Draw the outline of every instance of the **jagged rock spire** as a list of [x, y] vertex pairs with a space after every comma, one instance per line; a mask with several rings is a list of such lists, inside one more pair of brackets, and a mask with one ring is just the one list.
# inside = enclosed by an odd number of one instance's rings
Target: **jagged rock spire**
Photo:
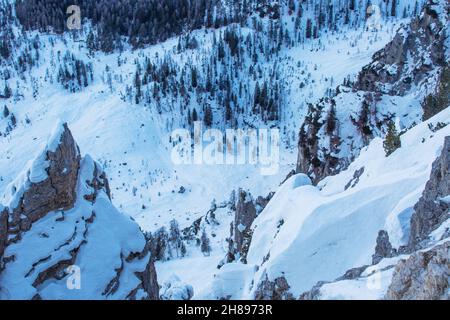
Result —
[[[108, 180], [100, 165], [89, 156], [81, 157], [79, 149], [67, 125], [63, 124], [57, 126], [43, 151], [33, 160], [19, 177], [8, 188], [9, 196], [5, 197], [7, 208], [0, 207], [0, 299], [159, 299], [159, 288], [152, 256], [144, 236], [136, 223], [116, 209], [111, 202]], [[79, 287], [72, 288], [68, 285], [72, 270], [79, 270]]]

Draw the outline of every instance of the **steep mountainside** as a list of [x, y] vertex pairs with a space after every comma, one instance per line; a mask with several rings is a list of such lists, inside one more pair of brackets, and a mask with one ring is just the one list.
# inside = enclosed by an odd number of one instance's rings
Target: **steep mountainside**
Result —
[[[420, 288], [420, 283], [432, 281], [434, 273], [439, 279], [448, 279], [448, 248], [435, 246], [449, 242], [448, 187], [441, 177], [445, 177], [448, 164], [448, 147], [450, 132], [450, 107], [402, 135], [402, 147], [386, 158], [383, 146], [383, 140], [375, 138], [348, 169], [335, 176], [326, 178], [320, 188], [314, 187], [304, 174], [294, 176], [281, 186], [267, 206], [254, 221], [251, 228], [252, 237], [247, 256], [247, 264], [233, 263], [225, 265], [216, 274], [210, 286], [198, 295], [203, 298], [232, 298], [287, 299], [291, 298], [322, 299], [382, 299], [391, 285], [392, 296], [396, 294], [403, 298], [402, 291], [411, 290], [404, 297], [417, 298], [424, 297], [415, 288]], [[426, 219], [433, 211], [421, 210], [427, 194], [435, 194], [438, 208], [439, 219], [431, 220]], [[415, 229], [423, 230], [427, 241], [417, 248], [407, 249], [410, 237], [416, 234]], [[442, 265], [443, 270], [428, 264], [427, 256], [433, 257], [439, 255], [432, 263]], [[406, 275], [413, 278], [410, 290]], [[435, 131], [434, 126], [440, 123], [444, 128]], [[420, 258], [422, 249], [426, 251], [425, 258]], [[440, 292], [449, 286], [443, 286], [438, 284]], [[375, 255], [381, 255], [381, 259], [372, 260]], [[416, 270], [412, 275], [405, 268]], [[436, 194], [434, 190], [437, 184], [440, 191]], [[403, 259], [412, 259], [405, 262], [398, 262]], [[430, 221], [437, 221], [430, 227]], [[359, 172], [357, 180], [353, 177]], [[387, 251], [380, 248], [392, 248]]]
[[374, 137], [384, 137], [390, 124], [394, 123], [399, 131], [406, 130], [425, 119], [429, 118], [448, 106], [448, 78], [450, 54], [449, 47], [449, 3], [445, 1], [429, 1], [420, 16], [414, 19], [409, 25], [402, 28], [388, 45], [373, 56], [373, 62], [365, 67], [359, 74], [355, 83], [346, 83], [338, 87], [336, 95], [322, 100], [317, 105], [310, 105], [308, 114], [300, 130], [297, 172], [310, 174], [316, 183], [328, 175], [337, 173], [346, 168], [355, 159], [362, 147], [366, 146]]
[[[321, 132], [339, 132], [343, 135], [332, 142], [341, 147], [340, 141], [352, 155], [341, 159], [340, 165], [333, 168], [316, 159], [317, 165], [309, 173], [318, 186], [313, 188], [308, 177], [302, 174], [295, 175], [283, 184], [246, 233], [251, 235], [250, 246], [244, 264], [234, 263], [223, 266], [212, 282], [199, 296], [208, 298], [307, 299], [355, 299], [359, 298], [380, 299], [385, 297], [400, 299], [445, 298], [448, 285], [448, 210], [447, 198], [449, 193], [447, 178], [450, 109], [448, 105], [435, 109], [433, 117], [422, 124], [422, 103], [428, 95], [448, 97], [445, 73], [448, 53], [448, 3], [430, 1], [425, 7], [422, 16], [400, 31], [392, 42], [374, 56], [374, 61], [362, 70], [356, 83], [341, 92], [333, 99], [325, 99], [317, 106], [329, 106], [330, 110], [317, 108], [313, 117], [307, 117], [302, 129], [318, 124]], [[353, 112], [344, 103], [357, 106], [364, 98], [361, 89], [381, 94], [374, 105], [387, 114], [386, 124], [381, 123], [379, 133], [385, 140], [360, 132], [359, 144], [355, 142], [356, 123], [351, 121]], [[300, 159], [311, 150], [330, 137], [310, 129], [308, 138], [300, 134]], [[392, 80], [382, 75], [386, 65], [399, 63], [400, 72]], [[374, 87], [357, 89], [363, 82]], [[367, 112], [365, 117], [376, 116], [377, 112]], [[328, 117], [328, 123], [319, 121], [320, 117]], [[329, 176], [332, 172], [327, 169], [336, 169], [336, 176]], [[234, 285], [226, 285], [232, 278]], [[387, 133], [381, 130], [385, 124]]]
[[[89, 18], [103, 3], [90, 4], [87, 11], [80, 1], [83, 19], [82, 30], [60, 33], [30, 31], [35, 28], [42, 31], [55, 24], [63, 25], [67, 18], [60, 4], [40, 6], [41, 1], [23, 0], [12, 6], [2, 2], [0, 17], [6, 27], [0, 31], [0, 37], [5, 59], [0, 59], [0, 76], [5, 82], [0, 119], [0, 167], [8, 166], [10, 170], [0, 173], [0, 191], [4, 189], [19, 173], [31, 154], [37, 153], [35, 141], [45, 142], [48, 127], [60, 119], [69, 123], [80, 146], [101, 162], [111, 181], [111, 195], [118, 207], [134, 217], [145, 230], [154, 231], [176, 218], [183, 228], [207, 213], [213, 200], [227, 201], [230, 193], [242, 188], [257, 196], [267, 196], [295, 166], [298, 130], [307, 111], [307, 105], [333, 93], [337, 84], [354, 75], [370, 61], [371, 55], [391, 40], [398, 26], [416, 14], [422, 1], [412, 4], [408, 1], [371, 1], [380, 7], [381, 28], [367, 31], [365, 27], [368, 1], [331, 1], [332, 7], [321, 1], [272, 1], [268, 4], [261, 2], [256, 8], [248, 2], [249, 17], [241, 24], [232, 23], [224, 27], [199, 29], [151, 46], [138, 45], [134, 51], [124, 37], [123, 47], [106, 54], [100, 50], [105, 39], [99, 29], [103, 23]], [[171, 137], [172, 130], [183, 128], [192, 129], [196, 120], [202, 122], [203, 128], [230, 129], [279, 128], [281, 138], [280, 169], [275, 176], [261, 176], [259, 165], [240, 165], [224, 170], [219, 166], [175, 166], [169, 156], [175, 142]], [[109, 11], [128, 12], [125, 1], [112, 1], [110, 9], [98, 14], [109, 16]], [[224, 1], [222, 7], [230, 13], [233, 1]], [[139, 18], [152, 22], [152, 13]], [[144, 5], [147, 9], [147, 1], [126, 3]], [[20, 7], [26, 11], [25, 18], [17, 11]], [[204, 15], [191, 14], [194, 20]], [[182, 186], [186, 193], [176, 193]], [[194, 3], [198, 1], [178, 1], [184, 3]], [[117, 32], [128, 33], [119, 28]]]
[[[0, 0], [0, 245], [0, 299], [448, 299], [449, 259], [449, 162], [450, 76], [449, 4], [447, 0], [245, 0], [99, 0]], [[254, 132], [277, 128], [281, 141], [270, 147], [276, 171], [264, 175], [263, 151], [248, 150]], [[177, 164], [173, 157], [182, 131], [192, 139], [185, 145], [202, 163]], [[80, 5], [81, 29], [68, 29], [66, 7]], [[243, 164], [209, 163], [212, 154], [220, 160], [223, 155], [246, 158]], [[235, 145], [225, 138], [234, 128], [248, 136]], [[57, 127], [48, 141], [49, 129], [57, 123], [68, 123]]]
[[30, 163], [27, 169], [8, 187], [2, 214], [2, 231], [0, 235], [0, 299], [159, 299], [159, 290], [154, 267], [145, 238], [136, 224], [117, 210], [110, 201], [110, 191], [107, 179], [99, 164], [93, 161], [90, 156], [81, 157], [78, 148], [66, 124], [57, 127], [42, 153]]

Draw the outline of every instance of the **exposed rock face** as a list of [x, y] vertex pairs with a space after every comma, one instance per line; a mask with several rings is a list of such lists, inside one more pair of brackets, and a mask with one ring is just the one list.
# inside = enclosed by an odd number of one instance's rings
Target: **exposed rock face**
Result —
[[325, 284], [328, 282], [320, 281], [309, 291], [305, 292], [300, 295], [299, 300], [319, 300], [321, 296], [320, 290], [324, 284]]
[[[407, 258], [397, 263], [386, 266], [381, 271], [395, 267], [391, 283], [386, 294], [387, 299], [401, 300], [418, 299], [450, 299], [450, 287], [449, 283], [450, 275], [450, 241], [429, 249], [434, 243], [426, 240], [430, 234], [439, 227], [449, 218], [449, 202], [447, 198], [450, 193], [450, 137], [446, 137], [441, 155], [433, 162], [431, 176], [419, 201], [414, 207], [415, 211], [411, 219], [411, 227], [409, 245], [405, 247], [401, 247], [397, 250], [393, 248], [390, 242], [388, 233], [383, 230], [379, 231], [376, 243], [375, 253], [372, 257], [372, 264], [377, 265], [382, 259], [394, 257], [398, 254], [412, 254]], [[301, 294], [300, 299], [316, 300], [321, 298], [321, 288], [329, 282], [318, 282], [311, 290]], [[338, 278], [332, 282], [346, 280], [363, 279], [362, 275], [368, 266], [348, 270], [343, 277]], [[448, 239], [450, 235], [447, 230], [434, 241]]]
[[[350, 163], [346, 162], [339, 163], [339, 159], [335, 156], [339, 151], [339, 147], [341, 142], [338, 136], [338, 127], [335, 126], [332, 131], [324, 128], [328, 127], [327, 123], [338, 120], [332, 118], [324, 111], [327, 105], [334, 109], [335, 101], [332, 99], [325, 98], [316, 105], [309, 105], [308, 114], [300, 130], [299, 136], [297, 165], [296, 168], [296, 173], [304, 173], [309, 175], [313, 183], [316, 184], [326, 176], [337, 174], [343, 168]], [[323, 134], [330, 136], [326, 143], [330, 151], [326, 153], [322, 153], [320, 139]]]
[[387, 299], [396, 300], [425, 300], [450, 299], [449, 281], [450, 277], [450, 242], [447, 242], [428, 251], [415, 253], [405, 260], [401, 260], [396, 266], [393, 277], [386, 296]]
[[387, 232], [385, 230], [381, 230], [380, 232], [379, 230], [378, 236], [376, 242], [375, 254], [372, 257], [372, 264], [375, 265], [379, 263], [383, 258], [388, 258], [392, 257], [396, 254], [396, 250], [394, 249], [393, 248], [389, 240], [389, 236]]
[[251, 226], [257, 215], [255, 204], [251, 195], [242, 189], [239, 189], [238, 194], [238, 198], [236, 206], [235, 219], [231, 227], [231, 236], [229, 242], [229, 251], [227, 261], [230, 262], [239, 259], [245, 263], [248, 250], [250, 245], [252, 234]]
[[[140, 298], [136, 296], [139, 290], [144, 290], [142, 291], [146, 293], [146, 297], [144, 294], [144, 299], [155, 300], [160, 300], [159, 293], [159, 285], [157, 279], [157, 275], [153, 260], [150, 260], [146, 267], [144, 271], [140, 273], [135, 274], [140, 278], [141, 282], [137, 288], [131, 292], [127, 298], [134, 299]], [[147, 255], [148, 251], [144, 251], [144, 255], [141, 254], [141, 258]]]
[[353, 188], [358, 184], [361, 177], [364, 174], [365, 168], [363, 167], [358, 170], [355, 171], [352, 179], [346, 184], [345, 189], [346, 190], [350, 188]]
[[[421, 16], [413, 19], [410, 24], [408, 33], [397, 33], [393, 40], [383, 49], [377, 52], [373, 57], [374, 61], [370, 65], [366, 66], [358, 76], [358, 80], [355, 84], [355, 89], [360, 90], [374, 92], [379, 92], [391, 95], [399, 95], [403, 96], [414, 85], [416, 85], [425, 78], [434, 65], [441, 66], [445, 66], [445, 54], [444, 45], [446, 36], [445, 32], [441, 32], [444, 27], [434, 6], [437, 1], [429, 1]], [[409, 70], [408, 57], [412, 57], [414, 69]]]
[[[408, 128], [421, 121], [434, 115], [448, 105], [448, 84], [448, 67], [445, 44], [449, 30], [449, 1], [429, 0], [420, 16], [412, 20], [410, 24], [399, 30], [395, 37], [386, 47], [374, 54], [372, 62], [362, 69], [355, 83], [347, 82], [337, 87], [335, 95], [329, 98], [325, 98], [310, 106], [299, 133], [298, 156], [296, 172], [308, 174], [316, 184], [326, 177], [337, 174], [348, 167], [351, 162], [359, 155], [361, 149], [368, 145], [373, 138], [386, 136], [388, 124], [398, 118], [402, 118], [401, 123], [402, 128]], [[422, 105], [418, 104], [406, 110], [400, 107], [405, 96], [413, 95]], [[406, 113], [410, 116], [407, 120], [403, 118]]]
[[257, 213], [257, 214], [261, 213], [270, 201], [274, 195], [275, 194], [274, 192], [270, 192], [268, 196], [264, 197], [259, 195], [255, 202], [255, 206]]
[[57, 133], [59, 136], [58, 144], [55, 150], [46, 150], [45, 155], [48, 166], [46, 169], [48, 176], [45, 180], [35, 183], [31, 181], [27, 190], [23, 193], [19, 203], [14, 209], [10, 218], [9, 227], [11, 233], [30, 230], [32, 223], [44, 217], [48, 212], [59, 209], [67, 210], [73, 207], [76, 197], [76, 186], [80, 161], [80, 156], [78, 148], [67, 125], [64, 124], [63, 131]]
[[368, 267], [366, 264], [365, 266], [353, 268], [349, 270], [346, 271], [344, 275], [336, 279], [335, 281], [347, 280], [351, 280], [356, 279], [362, 275], [362, 274]]
[[290, 300], [294, 299], [293, 295], [289, 291], [290, 287], [286, 279], [282, 276], [277, 278], [273, 281], [268, 280], [267, 275], [265, 280], [260, 282], [257, 289], [255, 293], [255, 300]]
[[[143, 235], [139, 228], [132, 220], [118, 212], [110, 200], [110, 192], [107, 178], [100, 166], [88, 156], [81, 158], [79, 150], [68, 127], [65, 123], [55, 131], [43, 152], [21, 176], [11, 186], [11, 198], [7, 198], [9, 208], [0, 210], [0, 299], [159, 299], [159, 289], [152, 257]], [[78, 287], [72, 288], [69, 284], [71, 280], [76, 282], [79, 278]]]
[[6, 244], [8, 232], [7, 233], [8, 227], [8, 213], [7, 209], [2, 208], [0, 204], [0, 271], [1, 269], [1, 263], [3, 254]]
[[414, 213], [411, 219], [411, 228], [409, 242], [409, 249], [414, 250], [420, 242], [426, 238], [429, 234], [449, 218], [450, 204], [441, 199], [450, 195], [450, 137], [446, 137], [442, 152], [439, 158], [433, 163], [432, 168], [431, 176], [419, 201], [414, 208]]

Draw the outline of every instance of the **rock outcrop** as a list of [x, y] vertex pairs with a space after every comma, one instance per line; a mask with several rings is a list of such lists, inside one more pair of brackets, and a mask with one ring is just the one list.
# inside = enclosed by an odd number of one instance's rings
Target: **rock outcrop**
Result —
[[[374, 55], [372, 63], [364, 68], [359, 74], [358, 79], [354, 86], [355, 89], [364, 91], [375, 92], [391, 95], [405, 95], [414, 85], [418, 85], [436, 65], [442, 67], [446, 64], [445, 53], [445, 41], [447, 36], [445, 32], [442, 32], [445, 27], [440, 17], [446, 14], [446, 11], [439, 13], [439, 1], [432, 0], [428, 2], [420, 16], [412, 20], [410, 24], [407, 32], [401, 32], [397, 33], [392, 41]], [[441, 7], [445, 10], [444, 6]]]
[[290, 287], [285, 277], [281, 276], [272, 281], [269, 280], [266, 275], [266, 279], [260, 282], [256, 291], [255, 292], [255, 300], [292, 300], [294, 299], [293, 295], [289, 291]]
[[363, 266], [354, 268], [347, 270], [343, 276], [339, 277], [333, 281], [320, 281], [313, 286], [312, 289], [303, 293], [299, 296], [299, 300], [321, 300], [321, 290], [323, 286], [330, 283], [348, 280], [352, 280], [357, 279], [361, 277], [364, 271], [370, 266], [365, 265]]
[[[450, 4], [444, 0], [429, 0], [420, 15], [412, 20], [410, 24], [400, 29], [392, 41], [374, 55], [373, 61], [362, 69], [355, 83], [348, 81], [337, 87], [335, 94], [309, 106], [307, 115], [299, 133], [298, 156], [296, 172], [308, 174], [316, 185], [327, 176], [337, 174], [348, 167], [361, 151], [374, 137], [385, 137], [389, 124], [399, 119], [401, 129], [407, 129], [422, 121], [431, 117], [448, 106], [448, 54], [445, 49], [449, 27], [449, 16]], [[402, 107], [406, 100], [420, 101], [406, 108]]]
[[[449, 219], [450, 202], [448, 198], [450, 191], [450, 137], [446, 137], [440, 156], [433, 162], [431, 176], [418, 203], [414, 207], [414, 212], [411, 218], [409, 245], [395, 249], [390, 242], [388, 233], [384, 230], [379, 231], [376, 243], [375, 252], [372, 258], [372, 265], [379, 265], [382, 260], [386, 258], [398, 257], [380, 268], [380, 272], [395, 268], [387, 293], [383, 292], [386, 299], [401, 300], [423, 300], [450, 299], [449, 293], [450, 289], [449, 281], [450, 277], [450, 252], [449, 231], [442, 230], [431, 241], [430, 235], [440, 227]], [[347, 280], [367, 281], [367, 274], [363, 275], [369, 266], [364, 266], [348, 270], [345, 275], [330, 282], [320, 281], [310, 290], [301, 295], [299, 299], [310, 300], [321, 299], [321, 293], [324, 285], [333, 284], [340, 281]], [[400, 254], [408, 257], [397, 262]], [[436, 241], [445, 243], [436, 245]]]
[[405, 260], [401, 260], [396, 266], [391, 283], [386, 294], [386, 298], [392, 300], [436, 300], [441, 299], [446, 300], [450, 299], [450, 286], [449, 282], [450, 276], [450, 241], [435, 247], [427, 251], [418, 251]]
[[108, 180], [100, 166], [88, 156], [82, 158], [68, 126], [64, 124], [57, 127], [43, 151], [7, 189], [7, 194], [3, 197], [6, 207], [0, 211], [0, 299], [159, 299], [159, 289], [152, 257], [141, 230], [131, 219], [118, 212], [111, 202]]
[[[42, 218], [49, 212], [60, 209], [67, 210], [73, 207], [76, 199], [76, 187], [80, 162], [80, 155], [79, 150], [66, 124], [59, 128], [53, 134], [51, 141], [42, 154], [35, 161], [27, 173], [29, 184], [25, 190], [19, 190], [15, 196], [19, 203], [15, 204], [9, 219], [8, 228], [10, 234], [16, 234], [19, 238], [21, 232], [28, 231], [33, 223]], [[39, 164], [43, 157], [45, 162]], [[54, 140], [61, 139], [55, 144]], [[39, 166], [47, 166], [44, 168], [39, 168]], [[45, 169], [45, 173], [41, 171]]]
[[1, 262], [4, 250], [6, 245], [8, 233], [8, 211], [0, 205], [0, 271], [2, 266]]
[[390, 242], [388, 233], [384, 230], [380, 230], [376, 241], [376, 246], [374, 255], [372, 257], [372, 264], [375, 265], [379, 263], [383, 258], [388, 258], [393, 257], [396, 253], [396, 251], [392, 246]]
[[450, 202], [442, 200], [446, 197], [450, 195], [450, 137], [446, 137], [442, 152], [440, 156], [432, 165], [432, 170], [430, 179], [427, 183], [421, 198], [414, 208], [414, 212], [411, 219], [411, 228], [409, 241], [408, 245], [410, 250], [414, 250], [429, 234], [449, 218]]
[[230, 231], [231, 235], [229, 239], [229, 251], [227, 255], [227, 262], [231, 262], [236, 260], [240, 260], [245, 263], [246, 261], [246, 256], [250, 245], [252, 234], [251, 226], [257, 215], [255, 203], [251, 195], [247, 192], [239, 188], [234, 221], [231, 226]]

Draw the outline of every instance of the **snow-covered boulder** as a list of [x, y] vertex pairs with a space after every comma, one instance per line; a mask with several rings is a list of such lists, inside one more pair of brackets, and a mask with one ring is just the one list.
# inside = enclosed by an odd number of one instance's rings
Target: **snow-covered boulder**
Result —
[[136, 223], [116, 209], [111, 202], [108, 181], [100, 166], [88, 155], [82, 158], [67, 124], [58, 125], [44, 149], [38, 156], [8, 188], [7, 193], [3, 198], [5, 209], [0, 210], [0, 299], [158, 299], [159, 289], [153, 264], [144, 236]]
[[194, 293], [193, 286], [183, 283], [176, 275], [172, 275], [169, 279], [164, 282], [161, 289], [161, 300], [189, 300], [193, 297]]

